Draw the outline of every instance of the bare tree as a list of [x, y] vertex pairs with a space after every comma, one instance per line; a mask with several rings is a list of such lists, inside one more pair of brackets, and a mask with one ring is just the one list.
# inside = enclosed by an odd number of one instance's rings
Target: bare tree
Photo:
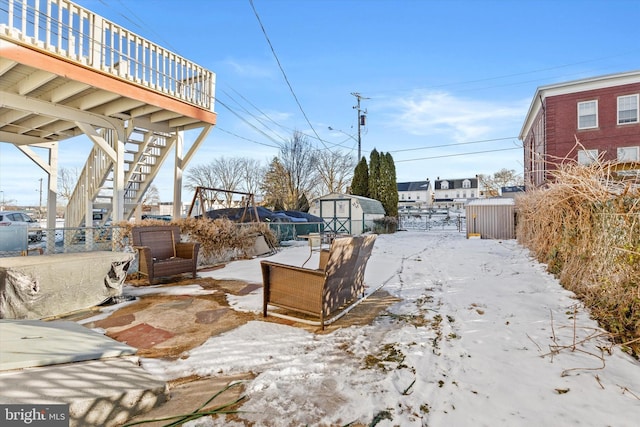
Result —
[[187, 173], [186, 180], [186, 187], [194, 191], [197, 187], [209, 187], [213, 188], [219, 186], [219, 181], [215, 175], [210, 165], [196, 165], [189, 169]]
[[255, 159], [245, 158], [242, 165], [242, 182], [240, 188], [245, 192], [256, 195], [260, 190], [262, 180], [266, 172], [266, 169], [261, 162]]
[[284, 202], [285, 208], [295, 210], [299, 208], [302, 200], [302, 195], [310, 195], [317, 178], [316, 166], [317, 160], [315, 151], [306, 138], [301, 132], [295, 131], [291, 140], [284, 144], [280, 149], [280, 153], [279, 160], [286, 172], [287, 186], [287, 196]]
[[481, 174], [477, 175], [480, 187], [484, 192], [486, 197], [495, 197], [501, 195], [501, 191], [502, 187], [523, 185], [524, 181], [522, 176], [517, 174], [515, 170], [511, 170], [504, 168], [492, 175], [487, 175]]
[[63, 200], [65, 205], [67, 204], [71, 197], [76, 186], [78, 181], [79, 175], [78, 169], [61, 168], [58, 173], [58, 193], [57, 197], [62, 200]]
[[336, 192], [341, 193], [345, 193], [352, 179], [355, 163], [352, 156], [338, 151], [320, 151], [317, 156], [316, 170], [320, 183], [319, 193], [323, 194]]
[[156, 205], [160, 203], [160, 194], [158, 189], [155, 184], [151, 184], [148, 188], [143, 197], [141, 203], [143, 210], [148, 210], [151, 205]]
[[[190, 170], [187, 176], [187, 187], [193, 190], [197, 187], [218, 188], [229, 191], [239, 191], [245, 175], [244, 171], [246, 159], [238, 157], [229, 158], [221, 157], [213, 160], [208, 164], [195, 166]], [[233, 202], [233, 193], [224, 192], [224, 202], [226, 207], [231, 207]], [[212, 195], [217, 200], [219, 195]]]

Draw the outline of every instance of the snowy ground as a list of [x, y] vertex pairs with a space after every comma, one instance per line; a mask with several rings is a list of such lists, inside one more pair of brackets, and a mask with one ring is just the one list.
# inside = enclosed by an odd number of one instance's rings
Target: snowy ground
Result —
[[[379, 287], [402, 300], [368, 326], [343, 328], [329, 334], [314, 334], [302, 329], [258, 320], [211, 339], [177, 361], [143, 359], [144, 368], [168, 380], [193, 374], [214, 376], [253, 372], [258, 376], [248, 384], [242, 417], [256, 426], [344, 425], [355, 422], [366, 425], [393, 426], [637, 426], [640, 422], [640, 362], [611, 346], [583, 306], [514, 241], [467, 240], [462, 233], [433, 231], [425, 232], [404, 232], [379, 236], [365, 274], [370, 291]], [[261, 282], [259, 260], [238, 261], [204, 275], [219, 278]], [[287, 247], [269, 259], [300, 265], [309, 254], [306, 246]], [[261, 311], [262, 289], [229, 301], [236, 310]], [[205, 419], [191, 425], [243, 425], [222, 420]]]

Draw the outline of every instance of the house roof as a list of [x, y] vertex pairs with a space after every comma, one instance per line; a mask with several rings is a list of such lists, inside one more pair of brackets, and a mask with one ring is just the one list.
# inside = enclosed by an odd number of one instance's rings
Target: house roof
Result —
[[425, 181], [409, 182], [405, 182], [397, 183], [397, 191], [428, 191], [431, 187], [429, 179]]
[[519, 136], [520, 140], [524, 141], [535, 119], [542, 107], [543, 100], [548, 97], [593, 90], [636, 83], [640, 83], [640, 70], [635, 71], [605, 75], [553, 84], [538, 87], [532, 101]]
[[457, 189], [463, 189], [463, 182], [467, 180], [471, 181], [471, 188], [478, 188], [478, 182], [477, 178], [463, 178], [461, 179], [448, 179], [436, 180], [434, 183], [434, 190], [441, 190], [441, 183], [445, 181], [449, 183], [448, 190]]

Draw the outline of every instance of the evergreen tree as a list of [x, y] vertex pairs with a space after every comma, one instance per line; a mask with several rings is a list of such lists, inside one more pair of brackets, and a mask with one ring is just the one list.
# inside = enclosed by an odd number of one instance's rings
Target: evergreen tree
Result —
[[299, 198], [296, 209], [295, 210], [302, 212], [308, 212], [310, 207], [309, 202], [305, 194], [303, 193], [301, 197]]
[[380, 153], [380, 191], [378, 200], [380, 200], [385, 210], [387, 216], [396, 217], [398, 214], [398, 195], [396, 174], [395, 165], [392, 155], [389, 153]]
[[288, 173], [278, 158], [274, 157], [267, 170], [264, 176], [261, 187], [263, 192], [265, 205], [275, 210], [283, 210], [288, 193]]
[[369, 197], [369, 174], [367, 162], [365, 157], [363, 156], [358, 164], [355, 169], [351, 185], [351, 194], [360, 196]]
[[376, 200], [381, 200], [379, 199], [380, 187], [380, 156], [377, 150], [374, 148], [371, 152], [370, 156], [369, 169], [369, 184], [368, 188], [369, 192], [369, 197]]

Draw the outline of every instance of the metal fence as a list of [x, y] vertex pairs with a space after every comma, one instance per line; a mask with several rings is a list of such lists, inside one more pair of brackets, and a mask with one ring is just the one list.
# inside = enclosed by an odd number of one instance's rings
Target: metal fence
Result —
[[426, 213], [424, 214], [406, 214], [399, 217], [398, 229], [403, 230], [421, 231], [438, 230], [448, 230], [462, 232], [466, 231], [466, 217], [459, 214], [432, 214]]
[[[65, 228], [43, 229], [43, 237], [41, 241], [30, 241], [25, 237], [24, 241], [20, 241], [15, 244], [9, 246], [5, 245], [0, 246], [0, 257], [19, 256], [33, 254], [76, 253], [98, 251], [123, 251], [127, 243], [120, 238], [121, 228], [116, 226], [109, 226], [107, 227], [97, 227], [87, 228], [83, 227], [69, 228]], [[7, 229], [11, 227], [2, 227]]]
[[[73, 227], [49, 228], [43, 229], [43, 237], [41, 241], [29, 241], [26, 233], [10, 233], [0, 234], [0, 257], [17, 256], [35, 254], [76, 253], [96, 251], [123, 251], [128, 250], [129, 243], [126, 238], [121, 238], [122, 228], [117, 226], [104, 226], [100, 227]], [[466, 227], [465, 218], [459, 215], [443, 216], [436, 215], [410, 216], [400, 216], [397, 230], [422, 230], [426, 231], [435, 229], [465, 231]], [[275, 235], [278, 242], [293, 240], [298, 240], [302, 236], [312, 233], [321, 233], [330, 232], [324, 222], [311, 222], [287, 223], [268, 223], [269, 228]], [[393, 232], [389, 230], [382, 230], [372, 221], [349, 221], [349, 229], [379, 232]], [[8, 236], [17, 237], [21, 241], [8, 243]], [[237, 224], [241, 226], [248, 226], [253, 224]], [[2, 227], [7, 232], [10, 227]]]

